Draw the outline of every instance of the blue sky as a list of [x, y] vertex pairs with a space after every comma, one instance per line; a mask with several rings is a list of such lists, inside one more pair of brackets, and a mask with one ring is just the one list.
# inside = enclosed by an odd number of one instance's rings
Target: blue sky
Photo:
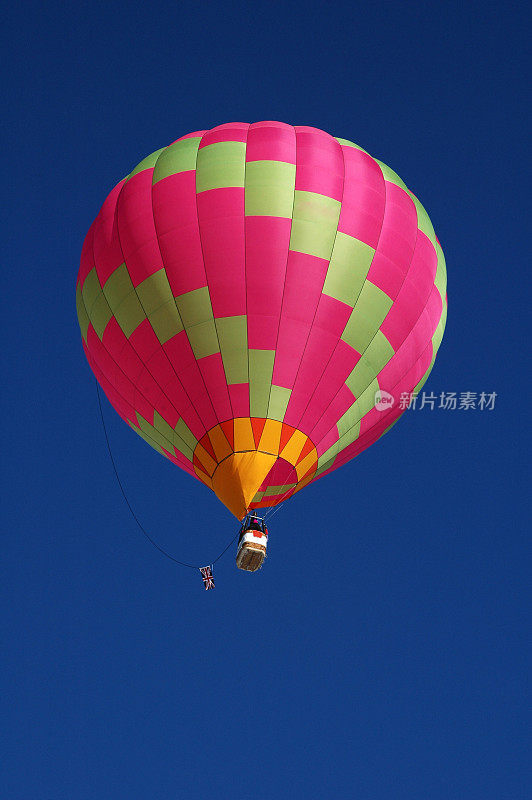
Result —
[[[526, 744], [526, 634], [529, 608], [525, 438], [527, 333], [522, 322], [529, 316], [525, 161], [528, 149], [525, 76], [526, 28], [523, 6], [482, 3], [193, 4], [155, 3], [144, 9], [128, 3], [28, 3], [14, 4], [3, 28], [4, 92], [3, 317], [5, 497], [2, 552], [4, 787], [5, 800], [114, 800], [359, 798], [363, 800], [516, 800], [529, 796]], [[354, 461], [299, 495], [272, 520], [268, 565], [255, 576], [236, 571], [232, 549], [215, 567], [216, 591], [204, 593], [199, 573], [174, 566], [141, 537], [119, 493], [105, 448], [93, 378], [83, 356], [74, 306], [74, 287], [83, 236], [110, 188], [144, 156], [187, 132], [225, 122], [265, 119], [313, 125], [356, 142], [397, 171], [428, 209], [448, 261], [449, 324], [427, 391], [497, 392], [494, 410], [410, 410], [392, 432]], [[105, 401], [106, 420], [121, 476], [141, 520], [160, 544], [185, 561], [208, 563], [234, 535], [234, 522], [215, 497], [149, 448], [120, 421]]]

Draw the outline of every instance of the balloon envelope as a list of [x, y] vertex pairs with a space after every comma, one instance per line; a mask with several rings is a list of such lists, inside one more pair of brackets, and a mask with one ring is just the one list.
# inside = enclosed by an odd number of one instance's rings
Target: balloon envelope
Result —
[[161, 454], [207, 485], [240, 520], [248, 509], [274, 506], [308, 484], [344, 464], [378, 439], [403, 414], [409, 395], [419, 390], [429, 375], [443, 335], [447, 307], [445, 259], [426, 211], [394, 172], [353, 143], [313, 128], [268, 121], [251, 124], [232, 123], [189, 134], [146, 158], [111, 191], [84, 240], [77, 286], [77, 307], [85, 354], [96, 377], [114, 408], [132, 428]]

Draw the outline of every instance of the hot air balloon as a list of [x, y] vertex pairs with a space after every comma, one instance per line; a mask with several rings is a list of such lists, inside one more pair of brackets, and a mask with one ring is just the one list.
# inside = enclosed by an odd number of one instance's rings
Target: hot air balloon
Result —
[[278, 504], [355, 457], [387, 431], [405, 410], [404, 398], [419, 392], [431, 370], [443, 335], [447, 308], [445, 258], [425, 209], [394, 171], [352, 142], [309, 127], [267, 121], [250, 124], [231, 123], [188, 134], [145, 158], [110, 192], [84, 241], [77, 283], [77, 309], [85, 355], [108, 400], [128, 425], [157, 451], [210, 488], [239, 521]]

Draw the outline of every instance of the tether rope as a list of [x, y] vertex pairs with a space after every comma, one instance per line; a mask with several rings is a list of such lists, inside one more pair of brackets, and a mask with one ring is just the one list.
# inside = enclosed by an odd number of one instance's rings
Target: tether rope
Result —
[[[152, 537], [147, 532], [139, 520], [129, 501], [119, 475], [112, 452], [105, 422], [101, 400], [100, 389], [98, 382], [96, 381], [97, 396], [101, 420], [109, 455], [117, 481], [124, 499], [128, 507], [131, 514], [139, 528], [148, 541], [161, 553], [176, 564], [197, 570], [204, 566], [193, 565], [179, 560], [170, 554], [154, 541]], [[239, 535], [239, 530], [236, 534], [222, 551], [214, 560], [208, 563], [211, 567], [219, 560], [236, 540]]]

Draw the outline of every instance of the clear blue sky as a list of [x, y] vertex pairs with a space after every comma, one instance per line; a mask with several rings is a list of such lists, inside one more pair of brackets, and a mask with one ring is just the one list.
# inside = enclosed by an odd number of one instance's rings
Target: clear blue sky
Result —
[[[530, 309], [527, 158], [525, 59], [528, 37], [523, 4], [378, 2], [325, 4], [283, 3], [14, 3], [2, 28], [4, 65], [3, 142], [3, 436], [5, 459], [1, 593], [4, 622], [2, 799], [9, 800], [223, 800], [324, 798], [368, 800], [518, 800], [530, 797], [525, 740], [529, 547], [525, 540], [528, 394], [525, 385]], [[448, 328], [427, 391], [498, 392], [494, 411], [412, 411], [385, 437], [349, 465], [300, 494], [273, 518], [268, 563], [256, 576], [236, 571], [232, 549], [216, 567], [216, 591], [204, 593], [199, 573], [173, 566], [144, 541], [121, 499], [105, 449], [92, 376], [83, 356], [74, 305], [74, 287], [83, 236], [109, 189], [145, 155], [188, 132], [225, 122], [265, 119], [312, 125], [356, 142], [397, 171], [427, 207], [447, 258], [449, 281]], [[116, 460], [139, 516], [159, 542], [185, 561], [208, 563], [234, 534], [234, 521], [212, 494], [143, 444], [104, 403]]]

